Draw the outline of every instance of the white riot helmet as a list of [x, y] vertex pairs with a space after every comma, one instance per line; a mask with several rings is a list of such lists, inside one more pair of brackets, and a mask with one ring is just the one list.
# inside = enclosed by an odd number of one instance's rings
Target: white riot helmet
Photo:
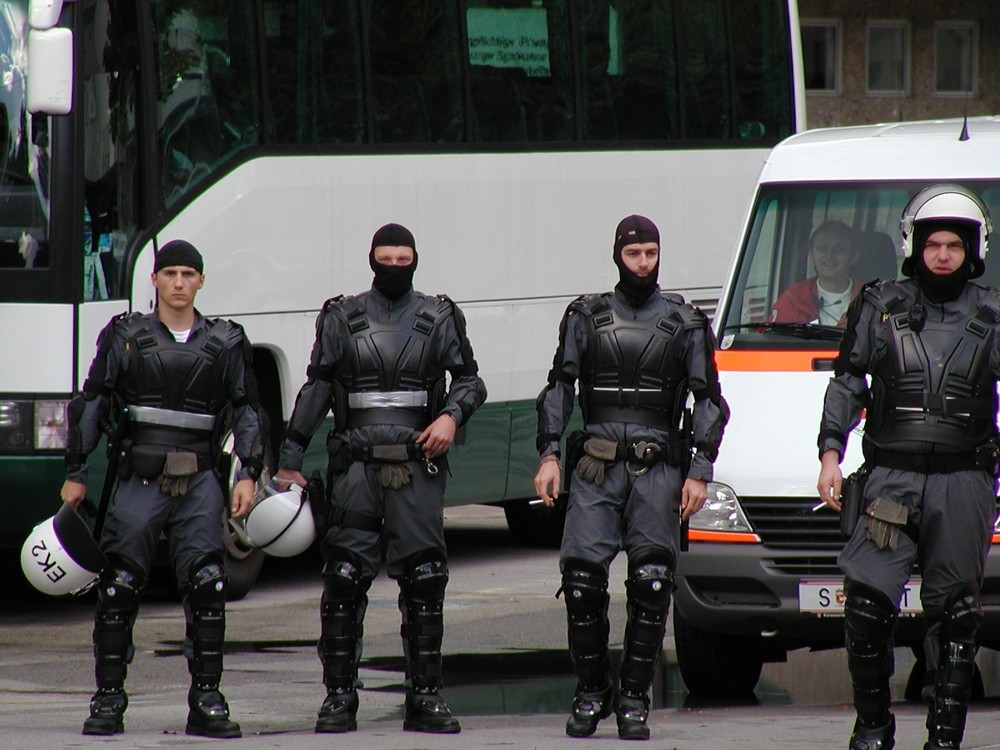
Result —
[[284, 491], [279, 490], [271, 480], [257, 491], [250, 511], [242, 518], [229, 520], [236, 534], [243, 542], [268, 554], [280, 557], [290, 557], [304, 552], [316, 540], [317, 533], [315, 522], [308, 497], [303, 496], [303, 488], [294, 484]]
[[971, 278], [980, 277], [985, 271], [985, 257], [988, 251], [988, 240], [993, 228], [989, 211], [982, 199], [972, 190], [958, 184], [935, 184], [921, 190], [912, 198], [904, 209], [900, 222], [903, 241], [902, 246], [904, 258], [901, 271], [908, 276], [914, 276], [914, 236], [921, 223], [967, 224], [971, 230], [969, 237], [970, 246], [966, 250], [973, 267]]
[[35, 527], [24, 543], [21, 550], [21, 566], [27, 580], [37, 589], [43, 593], [55, 596], [85, 593], [96, 582], [99, 572], [109, 564], [87, 525], [70, 503], [64, 502], [58, 513]]

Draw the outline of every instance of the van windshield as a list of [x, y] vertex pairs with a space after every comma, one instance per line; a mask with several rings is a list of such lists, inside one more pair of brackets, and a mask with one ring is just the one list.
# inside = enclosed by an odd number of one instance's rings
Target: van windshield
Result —
[[[908, 200], [928, 182], [868, 182], [860, 183], [806, 183], [766, 185], [761, 188], [733, 281], [717, 323], [721, 348], [836, 348], [846, 322], [846, 309], [864, 284], [875, 279], [897, 279], [902, 258], [899, 219]], [[994, 217], [1000, 216], [1000, 180], [961, 182], [981, 195]], [[976, 282], [990, 286], [1000, 286], [1000, 255], [986, 257], [986, 274]]]

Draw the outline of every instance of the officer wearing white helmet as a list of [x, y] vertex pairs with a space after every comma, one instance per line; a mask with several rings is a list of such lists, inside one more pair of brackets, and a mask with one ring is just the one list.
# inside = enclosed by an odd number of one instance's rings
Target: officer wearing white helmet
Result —
[[124, 731], [123, 717], [129, 701], [123, 684], [134, 653], [132, 629], [161, 534], [166, 535], [187, 618], [185, 649], [191, 676], [186, 733], [214, 737], [239, 737], [241, 727], [230, 719], [228, 704], [219, 689], [223, 665], [226, 579], [221, 521], [226, 505], [219, 470], [221, 435], [227, 413], [235, 436], [234, 453], [241, 463], [229, 508], [234, 517], [246, 513], [253, 499], [255, 480], [261, 468], [263, 427], [251, 365], [251, 349], [241, 327], [229, 321], [204, 318], [194, 307], [195, 296], [204, 283], [202, 256], [190, 243], [175, 239], [158, 250], [151, 279], [158, 293], [155, 312], [124, 314], [113, 318], [98, 337], [97, 351], [82, 391], [70, 404], [66, 479], [61, 492], [63, 501], [76, 507], [85, 499], [88, 457], [102, 436], [100, 426], [110, 413], [128, 423], [118, 447], [118, 488], [109, 507], [100, 545], [109, 562], [100, 573], [94, 632], [96, 688], [82, 733], [109, 736]]
[[[894, 745], [895, 722], [891, 711], [892, 637], [904, 588], [917, 560], [922, 574], [921, 603], [930, 627], [926, 643], [928, 678], [924, 696], [929, 704], [927, 749], [960, 748], [975, 671], [976, 633], [982, 621], [980, 587], [996, 512], [997, 426], [996, 384], [1000, 378], [1000, 293], [971, 281], [983, 274], [991, 227], [989, 211], [976, 193], [962, 185], [936, 184], [914, 194], [901, 218], [904, 280], [872, 282], [852, 304], [834, 375], [827, 387], [818, 441], [821, 464], [818, 487], [821, 498], [837, 511], [860, 484], [859, 516], [846, 519], [853, 532], [838, 560], [845, 575], [846, 648], [857, 716], [849, 746], [853, 750], [887, 750]], [[863, 441], [864, 467], [845, 482], [839, 466], [849, 435], [859, 422], [863, 410], [867, 410]]]
[[403, 645], [406, 660], [404, 730], [440, 733], [457, 733], [461, 727], [440, 695], [442, 672], [443, 601], [449, 574], [442, 518], [448, 453], [459, 427], [464, 426], [487, 397], [458, 306], [446, 296], [429, 296], [413, 289], [412, 280], [418, 262], [414, 237], [407, 228], [391, 222], [375, 232], [368, 258], [374, 274], [372, 288], [355, 296], [336, 297], [326, 302], [316, 322], [316, 337], [305, 383], [299, 391], [281, 449], [279, 479], [302, 485], [306, 481], [301, 472], [304, 451], [316, 429], [332, 407], [336, 427], [327, 439], [329, 485], [332, 509], [322, 547], [324, 560], [319, 651], [327, 694], [318, 714], [316, 732], [337, 733], [355, 730], [358, 707], [357, 678], [367, 592], [384, 559], [389, 576], [399, 582]]

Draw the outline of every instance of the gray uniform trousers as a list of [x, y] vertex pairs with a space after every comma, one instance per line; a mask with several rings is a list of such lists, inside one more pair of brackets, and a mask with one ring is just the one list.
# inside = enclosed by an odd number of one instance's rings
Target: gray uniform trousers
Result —
[[909, 510], [909, 521], [917, 530], [917, 542], [900, 532], [897, 550], [878, 549], [874, 543], [866, 539], [867, 517], [863, 515], [852, 536], [838, 558], [838, 563], [848, 579], [864, 584], [885, 594], [898, 607], [915, 562], [920, 565], [922, 607], [929, 618], [941, 617], [947, 598], [970, 583], [979, 583], [982, 578], [996, 514], [995, 485], [993, 476], [986, 471], [972, 470], [941, 474], [926, 474], [875, 466], [868, 479], [864, 495], [866, 505], [880, 496], [903, 504]]
[[625, 463], [620, 461], [607, 466], [601, 485], [583, 480], [575, 474], [571, 480], [566, 519], [559, 559], [579, 558], [602, 565], [606, 572], [619, 551], [624, 550], [630, 559], [650, 550], [669, 550], [676, 565], [679, 553], [679, 500], [682, 483], [680, 468], [660, 462], [654, 465], [644, 474], [635, 477], [627, 471]]
[[410, 461], [412, 476], [411, 481], [398, 489], [384, 488], [377, 483], [375, 465], [354, 460], [345, 471], [333, 475], [330, 489], [334, 505], [342, 510], [384, 518], [381, 532], [336, 526], [330, 527], [323, 541], [323, 554], [326, 561], [338, 561], [337, 548], [349, 550], [360, 557], [363, 579], [372, 580], [378, 575], [384, 553], [387, 571], [391, 578], [397, 579], [405, 573], [404, 563], [411, 555], [430, 549], [446, 550], [443, 519], [446, 472], [443, 467], [436, 475], [429, 474], [423, 461]]
[[135, 475], [119, 483], [114, 500], [110, 506], [100, 545], [105, 553], [125, 558], [135, 564], [147, 581], [154, 562], [159, 536], [166, 531], [170, 557], [178, 583], [188, 582], [192, 565], [207, 554], [223, 555], [224, 549], [222, 528], [225, 500], [220, 482], [214, 471], [208, 469], [190, 477], [186, 494], [176, 497], [163, 493], [155, 480], [146, 481]]

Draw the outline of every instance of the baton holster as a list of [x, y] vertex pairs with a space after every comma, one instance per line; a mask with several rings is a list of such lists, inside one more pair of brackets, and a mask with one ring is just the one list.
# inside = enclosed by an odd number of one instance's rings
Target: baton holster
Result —
[[568, 492], [572, 476], [580, 459], [584, 454], [584, 445], [589, 437], [585, 430], [577, 430], [568, 435], [566, 441], [566, 463], [564, 468], [565, 476], [563, 490]]
[[841, 536], [847, 540], [851, 537], [862, 513], [864, 490], [869, 473], [868, 467], [864, 465], [856, 471], [847, 476], [842, 483], [841, 492], [841, 507], [840, 526]]

